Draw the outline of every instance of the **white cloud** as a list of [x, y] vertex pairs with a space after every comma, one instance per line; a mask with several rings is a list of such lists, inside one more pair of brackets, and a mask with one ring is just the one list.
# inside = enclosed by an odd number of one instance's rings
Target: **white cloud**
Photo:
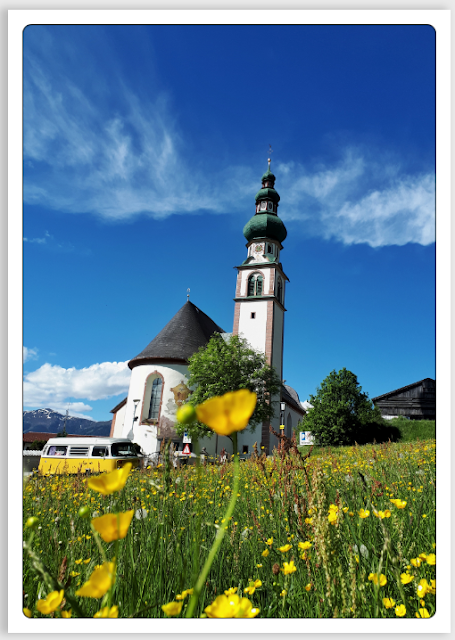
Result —
[[[92, 213], [107, 220], [120, 221], [142, 214], [156, 219], [203, 210], [217, 214], [248, 209], [254, 213], [253, 197], [258, 188], [258, 177], [249, 166], [234, 165], [214, 173], [212, 166], [207, 170], [188, 156], [184, 140], [171, 119], [171, 108], [164, 95], [158, 95], [153, 103], [132, 93], [120, 77], [116, 78], [116, 112], [109, 107], [101, 108], [64, 73], [64, 67], [48, 59], [44, 62], [29, 52], [24, 70], [24, 199], [29, 204], [43, 204], [65, 213]], [[366, 243], [374, 247], [412, 242], [426, 245], [435, 241], [434, 173], [409, 174], [403, 169], [398, 159], [372, 148], [349, 147], [342, 150], [341, 160], [329, 163], [311, 160], [306, 166], [293, 161], [276, 164], [277, 190], [283, 195], [279, 213], [284, 221], [303, 222], [304, 233], [349, 244]], [[232, 189], [226, 189], [226, 183], [235, 185], [236, 198], [232, 199]], [[109, 88], [105, 85], [103, 98], [109, 105]], [[34, 238], [26, 242], [44, 243], [46, 238]]]
[[36, 360], [38, 357], [38, 350], [35, 348], [33, 349], [23, 346], [23, 363], [24, 363], [30, 360]]
[[105, 362], [80, 369], [72, 368], [66, 369], [57, 365], [46, 363], [35, 371], [28, 373], [24, 376], [23, 387], [24, 407], [48, 407], [64, 413], [69, 404], [70, 411], [88, 411], [92, 408], [83, 402], [73, 402], [73, 399], [81, 401], [87, 400], [94, 401], [108, 398], [123, 393], [127, 393], [130, 379], [130, 371], [126, 362]]
[[45, 408], [51, 409], [65, 416], [67, 408], [69, 416], [81, 418], [89, 420], [94, 420], [92, 417], [81, 412], [91, 411], [92, 407], [82, 402], [60, 403], [50, 402]]
[[276, 174], [283, 176], [283, 191], [287, 194], [279, 213], [284, 221], [303, 221], [308, 234], [352, 244], [366, 243], [373, 247], [392, 245], [403, 245], [410, 242], [427, 245], [435, 241], [435, 179], [433, 174], [407, 175], [400, 170], [399, 164], [389, 159], [369, 159], [361, 150], [348, 149], [340, 162], [332, 167], [322, 166], [311, 169], [293, 163], [277, 166]]

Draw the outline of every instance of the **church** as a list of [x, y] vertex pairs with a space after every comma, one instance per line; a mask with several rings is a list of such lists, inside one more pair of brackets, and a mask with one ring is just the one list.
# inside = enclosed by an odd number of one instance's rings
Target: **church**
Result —
[[[112, 409], [113, 416], [110, 437], [127, 437], [140, 445], [145, 454], [150, 455], [160, 450], [161, 442], [171, 440], [181, 451], [184, 442], [174, 429], [177, 409], [185, 402], [191, 392], [188, 383], [188, 359], [217, 332], [227, 341], [232, 334], [244, 337], [253, 348], [265, 354], [267, 363], [274, 366], [279, 377], [283, 380], [283, 356], [285, 301], [286, 286], [289, 280], [283, 270], [281, 259], [282, 244], [287, 235], [287, 230], [278, 215], [280, 197], [275, 188], [275, 175], [271, 172], [269, 158], [268, 167], [261, 180], [262, 186], [255, 197], [255, 212], [243, 229], [247, 253], [245, 260], [237, 268], [233, 330], [227, 333], [200, 309], [188, 300], [154, 339], [136, 356], [129, 361], [131, 376], [128, 396]], [[305, 413], [296, 391], [290, 386], [282, 384], [280, 397], [271, 398], [275, 405], [285, 410], [280, 414], [279, 409], [270, 423], [259, 424], [252, 434], [248, 428], [238, 434], [239, 452], [249, 455], [255, 442], [269, 454], [279, 441], [269, 430], [270, 424], [277, 433], [284, 424], [284, 433], [289, 437]], [[205, 447], [210, 455], [218, 455], [223, 448], [228, 454], [232, 453], [232, 441], [226, 437], [216, 435], [199, 440], [199, 447]]]

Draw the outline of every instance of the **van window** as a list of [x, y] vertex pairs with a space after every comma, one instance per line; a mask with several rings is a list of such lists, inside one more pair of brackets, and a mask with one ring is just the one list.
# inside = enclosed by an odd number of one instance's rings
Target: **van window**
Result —
[[56, 446], [50, 446], [47, 452], [47, 455], [52, 456], [64, 456], [66, 455], [67, 447], [65, 446], [58, 446], [54, 445]]
[[71, 446], [69, 450], [69, 455], [72, 455], [85, 457], [88, 455], [89, 447], [79, 446]]
[[92, 456], [95, 457], [104, 457], [108, 456], [108, 448], [105, 446], [95, 446], [93, 447]]
[[127, 442], [125, 443], [113, 443], [111, 447], [112, 457], [132, 456], [136, 457], [136, 453], [132, 442]]

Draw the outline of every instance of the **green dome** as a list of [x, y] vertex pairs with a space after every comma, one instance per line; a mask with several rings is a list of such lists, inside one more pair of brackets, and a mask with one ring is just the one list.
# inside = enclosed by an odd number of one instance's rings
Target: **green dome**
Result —
[[257, 193], [255, 197], [256, 204], [257, 203], [259, 199], [260, 200], [267, 198], [273, 202], [278, 203], [280, 199], [280, 197], [276, 190], [272, 188], [261, 188]]
[[261, 179], [261, 181], [270, 180], [275, 181], [275, 176], [270, 170], [270, 166], [268, 169], [263, 175]]
[[276, 214], [267, 213], [258, 213], [252, 217], [243, 229], [243, 234], [248, 241], [266, 237], [281, 242], [287, 237], [287, 231], [283, 222]]

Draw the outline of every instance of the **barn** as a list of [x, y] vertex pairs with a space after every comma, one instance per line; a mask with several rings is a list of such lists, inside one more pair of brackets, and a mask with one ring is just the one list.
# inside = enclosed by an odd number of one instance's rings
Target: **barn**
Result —
[[406, 386], [373, 398], [372, 401], [375, 406], [379, 408], [383, 418], [390, 419], [402, 416], [410, 419], [417, 420], [427, 419], [432, 420], [436, 420], [436, 381], [430, 378], [427, 378]]

